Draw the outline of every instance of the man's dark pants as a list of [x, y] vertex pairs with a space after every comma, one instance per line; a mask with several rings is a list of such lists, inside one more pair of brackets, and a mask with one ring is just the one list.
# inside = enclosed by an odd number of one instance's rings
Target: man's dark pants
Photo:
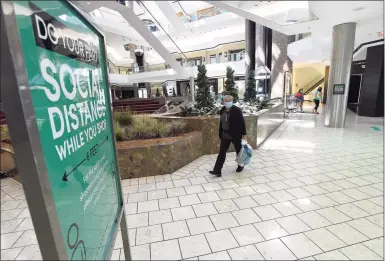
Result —
[[228, 150], [231, 143], [233, 143], [233, 144], [235, 148], [237, 156], [242, 147], [241, 140], [241, 139], [234, 140], [226, 139], [222, 138], [221, 141], [220, 148], [216, 163], [214, 167], [214, 171], [217, 172], [221, 172], [222, 169], [225, 161], [226, 159], [226, 154]]

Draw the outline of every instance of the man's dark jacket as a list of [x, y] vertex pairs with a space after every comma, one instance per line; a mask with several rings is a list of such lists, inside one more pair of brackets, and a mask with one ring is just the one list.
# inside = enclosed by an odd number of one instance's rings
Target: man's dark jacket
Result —
[[[241, 140], [243, 135], [246, 135], [246, 130], [244, 118], [242, 112], [240, 108], [235, 106], [232, 106], [230, 110], [229, 125], [229, 133], [233, 140]], [[219, 137], [222, 138], [222, 135], [223, 131], [221, 121], [219, 124]], [[220, 112], [220, 116], [223, 116], [222, 115], [226, 109], [226, 107], [223, 107]]]

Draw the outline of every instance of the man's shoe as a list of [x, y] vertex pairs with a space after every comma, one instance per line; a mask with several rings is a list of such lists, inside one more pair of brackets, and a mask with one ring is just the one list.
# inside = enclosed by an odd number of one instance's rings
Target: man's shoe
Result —
[[209, 171], [209, 173], [218, 177], [221, 177], [222, 176], [220, 172], [213, 171]]
[[237, 170], [236, 168], [236, 172], [238, 172], [238, 173], [243, 171], [244, 167], [238, 165]]

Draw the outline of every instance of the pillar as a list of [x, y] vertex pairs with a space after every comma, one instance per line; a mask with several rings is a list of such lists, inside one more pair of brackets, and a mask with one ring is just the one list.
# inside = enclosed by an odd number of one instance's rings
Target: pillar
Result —
[[[271, 76], [272, 78], [272, 71], [273, 73], [272, 66], [272, 37], [273, 33], [271, 29], [267, 27], [263, 27], [263, 43], [265, 59], [264, 64], [271, 72], [270, 78]], [[267, 95], [267, 99], [275, 98], [276, 97], [271, 97], [272, 88], [272, 84], [271, 83], [272, 79], [271, 78], [266, 80], [264, 84], [265, 84], [264, 88]]]
[[354, 41], [355, 37], [356, 23], [344, 23], [333, 27], [332, 44], [332, 52], [330, 66], [327, 96], [327, 101], [325, 122], [325, 126], [335, 128], [344, 128], [345, 126], [348, 96], [349, 90], [350, 74], [354, 48]]
[[194, 102], [195, 102], [195, 86], [194, 77], [192, 77], [194, 76], [190, 77], [190, 89], [191, 101]]
[[246, 19], [245, 22], [245, 34], [246, 50], [245, 65], [246, 67], [245, 84], [246, 89], [248, 85], [248, 76], [250, 71], [255, 71], [256, 55], [256, 23], [252, 21]]

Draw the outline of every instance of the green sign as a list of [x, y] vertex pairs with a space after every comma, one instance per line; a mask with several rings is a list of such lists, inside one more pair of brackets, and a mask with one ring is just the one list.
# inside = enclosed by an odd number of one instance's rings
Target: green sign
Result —
[[108, 107], [109, 90], [105, 68], [105, 63], [103, 37], [80, 16], [66, 1], [13, 1], [17, 21], [33, 105], [45, 161], [63, 239], [66, 245], [66, 252], [70, 260], [105, 260], [111, 247], [112, 237], [118, 226], [117, 222], [122, 209], [122, 201], [114, 145], [113, 131], [110, 122], [112, 116]]
[[345, 93], [345, 84], [334, 84], [333, 89], [333, 95], [344, 95]]
[[371, 128], [376, 131], [381, 131], [381, 129], [377, 126], [372, 126]]

